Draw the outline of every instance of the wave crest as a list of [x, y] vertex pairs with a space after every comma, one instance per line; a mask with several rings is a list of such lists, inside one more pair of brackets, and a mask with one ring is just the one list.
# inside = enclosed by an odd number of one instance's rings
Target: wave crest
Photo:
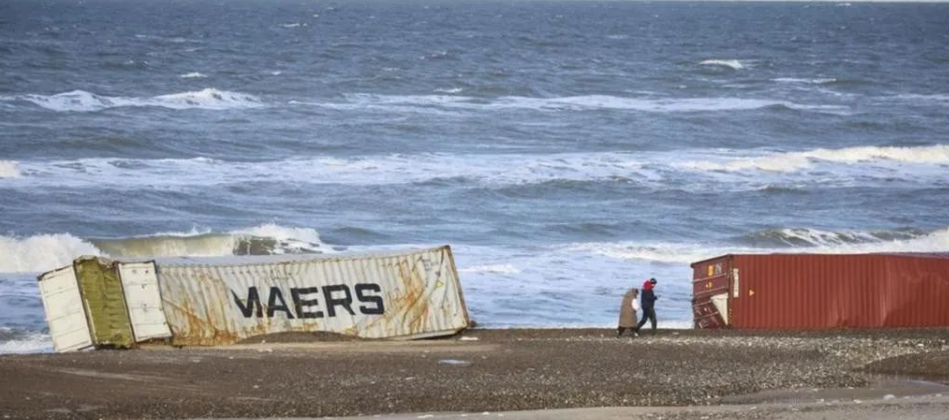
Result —
[[849, 164], [880, 161], [890, 161], [920, 164], [949, 164], [949, 145], [934, 145], [932, 146], [906, 147], [880, 147], [868, 146], [837, 149], [818, 149], [802, 152], [793, 152], [775, 153], [759, 157], [741, 158], [723, 161], [694, 161], [682, 163], [678, 166], [706, 171], [735, 172], [742, 172], [748, 170], [758, 170], [768, 172], [794, 172], [811, 167], [814, 163], [819, 161]]
[[28, 94], [15, 97], [15, 99], [23, 100], [49, 110], [60, 112], [89, 112], [121, 107], [160, 107], [178, 110], [187, 109], [195, 109], [218, 110], [254, 108], [264, 106], [257, 96], [237, 92], [223, 91], [212, 88], [207, 88], [199, 91], [191, 91], [151, 97], [117, 97], [105, 96], [79, 90], [51, 95]]
[[837, 82], [837, 78], [776, 78], [771, 80], [780, 83], [808, 84], [828, 84]]
[[751, 233], [739, 237], [737, 241], [756, 247], [770, 248], [779, 247], [829, 247], [879, 243], [889, 241], [905, 241], [927, 236], [927, 233], [916, 230], [877, 231], [843, 231], [837, 232], [806, 228], [785, 228], [783, 229], [770, 229]]
[[633, 242], [589, 243], [575, 244], [568, 247], [568, 251], [592, 253], [618, 259], [674, 264], [686, 264], [725, 254], [806, 253], [835, 254], [909, 252], [945, 252], [949, 247], [949, 228], [927, 232], [907, 230], [867, 232], [859, 231], [847, 231], [835, 232], [804, 228], [786, 228], [756, 232], [737, 238], [738, 245], [698, 243], [653, 243]]
[[17, 178], [21, 176], [17, 162], [15, 161], [0, 160], [0, 179], [7, 178]]
[[46, 271], [69, 264], [75, 258], [82, 255], [101, 255], [101, 251], [89, 242], [68, 234], [43, 234], [24, 238], [0, 236], [0, 272], [7, 273], [29, 273]]
[[0, 273], [40, 273], [70, 264], [73, 259], [83, 255], [92, 255], [118, 257], [208, 256], [297, 254], [326, 252], [326, 248], [314, 229], [286, 227], [270, 223], [251, 228], [224, 233], [192, 230], [186, 233], [161, 233], [147, 236], [119, 238], [94, 238], [82, 239], [69, 234], [36, 235], [25, 238], [0, 236]]
[[740, 70], [746, 67], [744, 63], [739, 60], [733, 59], [708, 59], [710, 60], [705, 60], [699, 63], [700, 65], [724, 67], [729, 68], [735, 70]]
[[695, 98], [643, 98], [606, 95], [590, 95], [555, 97], [538, 97], [506, 96], [495, 98], [478, 98], [467, 96], [445, 95], [397, 95], [351, 94], [346, 96], [346, 102], [319, 102], [291, 101], [291, 104], [307, 105], [339, 110], [373, 110], [396, 111], [413, 110], [417, 112], [439, 113], [448, 110], [503, 111], [509, 110], [560, 111], [609, 110], [664, 113], [687, 112], [706, 112], [752, 110], [774, 107], [782, 107], [798, 110], [821, 111], [847, 109], [843, 106], [812, 104], [800, 104], [781, 100], [748, 98], [723, 97]]

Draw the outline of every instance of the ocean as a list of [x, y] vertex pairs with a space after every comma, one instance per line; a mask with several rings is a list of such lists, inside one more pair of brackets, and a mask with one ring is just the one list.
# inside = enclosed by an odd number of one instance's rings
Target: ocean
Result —
[[949, 4], [525, 1], [215, 1], [5, 0], [0, 3], [0, 353], [52, 351], [35, 277], [80, 255], [235, 255], [354, 251], [452, 244], [471, 315], [483, 327], [614, 326], [622, 293], [656, 276], [660, 326], [690, 327], [691, 262], [725, 253], [949, 251]]

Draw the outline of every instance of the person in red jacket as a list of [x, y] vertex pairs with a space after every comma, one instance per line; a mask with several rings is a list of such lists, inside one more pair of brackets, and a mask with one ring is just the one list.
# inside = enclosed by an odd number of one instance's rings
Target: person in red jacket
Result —
[[653, 335], [656, 333], [657, 325], [657, 321], [655, 309], [655, 302], [658, 298], [654, 292], [654, 288], [657, 282], [656, 278], [651, 278], [643, 284], [643, 288], [640, 294], [641, 298], [641, 306], [643, 313], [642, 318], [634, 330], [637, 334], [649, 319], [650, 320]]

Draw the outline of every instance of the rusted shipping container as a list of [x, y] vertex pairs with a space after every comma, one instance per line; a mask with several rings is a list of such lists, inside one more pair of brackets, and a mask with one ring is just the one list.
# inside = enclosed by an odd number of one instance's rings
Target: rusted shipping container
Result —
[[222, 345], [259, 335], [284, 332], [329, 332], [368, 338], [413, 339], [453, 334], [469, 326], [469, 319], [451, 250], [444, 247], [377, 253], [204, 258], [160, 258], [153, 261], [119, 261], [98, 257], [80, 257], [70, 266], [44, 274], [39, 279], [52, 338], [57, 351], [72, 351], [90, 347], [113, 346], [130, 347], [139, 342], [167, 338], [179, 345]]
[[695, 328], [780, 329], [809, 329], [909, 327], [949, 327], [949, 253], [892, 253], [888, 254], [851, 254], [847, 255], [815, 254], [726, 255], [693, 263], [693, 314]]
[[421, 338], [453, 334], [468, 327], [469, 320], [450, 247], [444, 246], [439, 248], [383, 253], [249, 257], [218, 259], [199, 258], [157, 259], [158, 279], [165, 315], [175, 343], [185, 345], [214, 345], [229, 344], [252, 336], [282, 332], [330, 332], [366, 338]]

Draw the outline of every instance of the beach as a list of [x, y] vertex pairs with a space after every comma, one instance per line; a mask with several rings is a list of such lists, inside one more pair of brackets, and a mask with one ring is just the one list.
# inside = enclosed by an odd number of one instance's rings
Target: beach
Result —
[[[802, 410], [815, 413], [839, 408], [888, 412], [925, 414], [929, 409], [949, 407], [949, 388], [939, 383], [949, 379], [949, 365], [940, 362], [949, 357], [949, 333], [944, 329], [807, 332], [756, 332], [684, 330], [660, 330], [658, 334], [617, 338], [610, 329], [502, 329], [469, 331], [451, 338], [414, 341], [361, 340], [300, 334], [286, 334], [249, 340], [237, 345], [218, 348], [177, 348], [153, 345], [138, 350], [1, 356], [0, 370], [0, 418], [27, 419], [204, 418], [323, 417], [392, 415], [421, 413], [407, 418], [446, 413], [500, 413], [517, 411], [611, 407], [615, 409], [581, 410], [592, 418], [643, 418], [650, 413], [669, 418], [776, 418], [779, 414]], [[573, 419], [571, 412], [549, 411], [545, 414]], [[510, 415], [538, 419], [525, 412]]]

